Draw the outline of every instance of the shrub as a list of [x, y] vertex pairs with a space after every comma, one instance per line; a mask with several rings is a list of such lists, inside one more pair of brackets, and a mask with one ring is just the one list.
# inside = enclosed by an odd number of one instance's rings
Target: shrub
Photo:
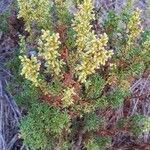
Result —
[[138, 137], [140, 135], [144, 132], [150, 131], [149, 130], [149, 118], [146, 117], [140, 114], [134, 114], [133, 116], [129, 116], [125, 118], [120, 118], [118, 122], [117, 121], [117, 125], [118, 129], [129, 131], [131, 135], [135, 136], [133, 137]]
[[[61, 136], [62, 132], [62, 130], [67, 128], [69, 121], [69, 117], [67, 113], [65, 112], [61, 112], [56, 108], [51, 107], [43, 103], [36, 103], [32, 105], [32, 107], [28, 113], [28, 116], [23, 118], [21, 122], [20, 129], [21, 133], [21, 137], [24, 139], [24, 143], [32, 148], [42, 148], [51, 149], [53, 142], [59, 141], [59, 136]], [[52, 141], [55, 139], [57, 141]], [[53, 137], [54, 139], [51, 138]]]
[[109, 137], [102, 136], [104, 137], [95, 137], [94, 139], [90, 140], [89, 140], [87, 144], [84, 145], [86, 146], [84, 146], [86, 150], [97, 150], [106, 149], [106, 148], [111, 142], [111, 138]]
[[[68, 1], [64, 1], [58, 0], [51, 4], [47, 1], [42, 1], [29, 0], [31, 1], [18, 0], [19, 12], [18, 17], [23, 17], [26, 24], [26, 28], [30, 33], [31, 36], [36, 38], [21, 38], [21, 52], [20, 56], [21, 64], [21, 73], [35, 88], [38, 94], [37, 101], [45, 101], [33, 105], [27, 116], [21, 122], [21, 134], [25, 144], [34, 148], [53, 149], [54, 146], [58, 149], [68, 149], [73, 147], [79, 143], [74, 140], [80, 135], [81, 141], [79, 146], [86, 149], [104, 149], [107, 142], [111, 142], [109, 138], [102, 137], [97, 133], [99, 129], [102, 129], [106, 123], [104, 118], [98, 115], [97, 111], [100, 107], [102, 110], [116, 108], [122, 105], [124, 100], [129, 94], [130, 78], [142, 73], [147, 66], [148, 60], [144, 60], [148, 52], [147, 48], [148, 44], [147, 38], [140, 41], [139, 38], [142, 32], [140, 15], [141, 11], [138, 9], [131, 11], [123, 10], [120, 17], [112, 11], [108, 12], [108, 16], [103, 24], [104, 28], [100, 35], [93, 30], [93, 21], [95, 17], [93, 9], [92, 0], [77, 1], [77, 12], [73, 16], [68, 10]], [[33, 31], [33, 24], [36, 24], [38, 32]], [[33, 45], [31, 50], [27, 49], [29, 45]], [[54, 11], [50, 16], [50, 9]], [[142, 47], [145, 47], [144, 52]]]

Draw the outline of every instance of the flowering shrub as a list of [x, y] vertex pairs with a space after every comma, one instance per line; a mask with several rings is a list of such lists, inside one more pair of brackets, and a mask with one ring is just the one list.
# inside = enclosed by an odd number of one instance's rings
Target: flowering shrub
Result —
[[43, 29], [42, 33], [43, 33], [40, 40], [38, 41], [39, 49], [38, 47], [39, 51], [39, 57], [42, 57], [46, 62], [47, 67], [47, 71], [52, 71], [51, 73], [55, 75], [59, 75], [60, 74], [63, 63], [63, 61], [58, 59], [58, 58], [60, 55], [58, 51], [59, 45], [61, 44], [59, 40], [58, 41], [59, 37], [59, 34], [54, 34], [50, 35], [50, 31], [49, 30], [45, 31]]
[[32, 27], [33, 24], [36, 23], [40, 26], [43, 26], [44, 28], [46, 21], [47, 23], [50, 9], [50, 5], [49, 0], [18, 0], [18, 4], [19, 10], [18, 18], [23, 18], [25, 22], [27, 32], [28, 31], [30, 31]]
[[[63, 149], [67, 150], [77, 145], [88, 150], [92, 149], [96, 150], [105, 149], [105, 146], [109, 146], [111, 134], [105, 134], [101, 133], [102, 128], [106, 130], [106, 116], [99, 116], [96, 110], [114, 109], [123, 105], [124, 100], [129, 94], [129, 87], [132, 81], [130, 79], [143, 72], [147, 66], [147, 62], [144, 58], [147, 53], [149, 45], [148, 39], [138, 43], [138, 39], [141, 35], [142, 31], [140, 17], [140, 10], [138, 9], [129, 14], [124, 10], [120, 16], [112, 12], [108, 12], [108, 16], [104, 22], [104, 27], [100, 34], [96, 33], [93, 27], [93, 22], [95, 18], [92, 0], [83, 0], [83, 2], [78, 2], [77, 11], [74, 16], [68, 12], [67, 0], [62, 5], [62, 1], [57, 1], [51, 5], [48, 1], [40, 1], [32, 0], [28, 1], [18, 0], [19, 12], [18, 17], [23, 17], [26, 25], [26, 29], [32, 34], [36, 34], [34, 39], [30, 42], [33, 46], [33, 52], [29, 51], [22, 39], [20, 46], [21, 52], [20, 56], [21, 64], [21, 74], [35, 86], [39, 94], [36, 106], [33, 106], [28, 115], [21, 122], [21, 136], [24, 140], [25, 144], [33, 148], [42, 149], [54, 149], [54, 147], [59, 150]], [[51, 18], [58, 18], [54, 25], [47, 22], [53, 22], [48, 20], [50, 5], [54, 11]], [[42, 29], [37, 33], [31, 31], [31, 26], [34, 21]], [[78, 140], [81, 140], [80, 145], [78, 145]], [[120, 23], [125, 24], [120, 27]], [[61, 18], [67, 18], [67, 21]], [[27, 38], [26, 42], [28, 46]]]
[[20, 58], [22, 62], [23, 67], [22, 70], [21, 74], [26, 76], [25, 77], [25, 78], [31, 81], [32, 81], [32, 83], [36, 86], [38, 86], [38, 79], [37, 79], [39, 74], [38, 72], [40, 68], [40, 66], [37, 61], [36, 57], [32, 56], [30, 59], [25, 56], [23, 57], [20, 56]]

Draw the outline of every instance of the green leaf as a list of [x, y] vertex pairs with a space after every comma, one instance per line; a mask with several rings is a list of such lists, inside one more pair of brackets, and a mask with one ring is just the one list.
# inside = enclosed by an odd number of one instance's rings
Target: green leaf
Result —
[[110, 92], [108, 95], [107, 100], [108, 98], [108, 103], [113, 107], [118, 107], [122, 105], [125, 97], [130, 93], [126, 93], [128, 92], [120, 88], [118, 88], [116, 89], [115, 90]]
[[99, 97], [106, 83], [104, 79], [99, 75], [97, 74], [95, 74], [91, 76], [87, 82], [89, 83], [86, 87], [86, 97], [90, 99], [95, 99]]
[[99, 129], [103, 122], [100, 116], [99, 116], [95, 113], [90, 113], [86, 115], [85, 118], [85, 130], [89, 131], [94, 130], [95, 131]]

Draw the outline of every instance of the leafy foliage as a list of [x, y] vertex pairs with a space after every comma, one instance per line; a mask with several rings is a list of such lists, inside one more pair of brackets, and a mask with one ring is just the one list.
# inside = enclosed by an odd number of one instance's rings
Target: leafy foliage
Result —
[[88, 141], [89, 142], [85, 144], [85, 150], [101, 150], [107, 148], [105, 147], [111, 143], [111, 138], [110, 137], [106, 137], [102, 136], [104, 137], [96, 137]]
[[120, 88], [119, 88], [115, 89], [115, 90], [110, 92], [108, 96], [108, 101], [110, 105], [114, 107], [118, 107], [122, 105], [123, 105], [124, 98], [129, 94], [124, 90]]
[[135, 114], [132, 116], [130, 116], [126, 118], [123, 118], [119, 119], [118, 124], [117, 122], [117, 126], [119, 129], [123, 129], [123, 128], [128, 131], [130, 131], [130, 132], [133, 136], [137, 137], [145, 131], [145, 132], [148, 131], [148, 132], [150, 131], [149, 128], [149, 120], [148, 118], [143, 116], [144, 115], [139, 114]]
[[100, 75], [96, 74], [94, 75], [90, 76], [92, 77], [87, 81], [86, 91], [86, 95], [88, 98], [95, 99], [99, 97], [102, 91], [105, 86], [106, 82], [105, 84], [105, 81]]
[[13, 77], [7, 86], [7, 90], [11, 92], [11, 93], [14, 97], [18, 105], [26, 109], [29, 109], [31, 107], [32, 103], [36, 102], [39, 97], [39, 95], [36, 87], [32, 85], [30, 81], [26, 80], [20, 75], [21, 63], [19, 57], [20, 53], [18, 49], [17, 48], [15, 52], [12, 56], [12, 59], [11, 59], [5, 64], [7, 68], [9, 68], [12, 73], [13, 73]]
[[144, 116], [140, 115], [136, 115], [138, 114], [131, 116], [131, 118], [130, 118], [132, 123], [131, 127], [131, 131], [135, 137], [136, 136], [137, 136], [143, 132], [144, 118]]
[[85, 130], [89, 131], [94, 130], [98, 130], [102, 124], [103, 123], [101, 118], [97, 115], [94, 113], [89, 113], [91, 114], [87, 114], [84, 119], [85, 119], [84, 123], [85, 121]]
[[1, 22], [0, 27], [0, 31], [6, 32], [8, 27], [7, 24], [7, 17], [9, 16], [9, 12], [5, 12], [1, 14], [0, 13], [0, 18]]
[[52, 149], [49, 147], [51, 147], [53, 143], [52, 143], [53, 141], [49, 140], [53, 137], [55, 138], [57, 137], [56, 134], [60, 135], [61, 133], [62, 135], [62, 130], [68, 126], [69, 120], [70, 120], [68, 114], [64, 112], [65, 113], [59, 112], [61, 111], [56, 108], [50, 107], [46, 104], [42, 103], [34, 103], [27, 116], [22, 119], [20, 127], [21, 135], [24, 140], [25, 144], [30, 146], [34, 148], [47, 148]]
[[[26, 107], [28, 114], [21, 120], [20, 127], [21, 136], [24, 140], [24, 144], [34, 149], [44, 149], [49, 150], [53, 149], [64, 150], [71, 149], [76, 145], [86, 150], [95, 150], [106, 149], [112, 141], [109, 135], [106, 131], [105, 136], [98, 132], [107, 127], [107, 115], [105, 111], [110, 110], [114, 110], [118, 107], [122, 106], [126, 97], [130, 95], [129, 91], [129, 87], [131, 83], [130, 78], [134, 78], [148, 68], [149, 60], [149, 30], [142, 32], [140, 14], [140, 9], [129, 10], [128, 4], [119, 15], [114, 11], [109, 11], [106, 18], [102, 24], [102, 31], [99, 27], [100, 34], [95, 32], [94, 25], [95, 17], [92, 2], [92, 0], [71, 1], [63, 0], [65, 1], [57, 0], [54, 2], [39, 0], [41, 1], [33, 0], [28, 1], [22, 0], [18, 0], [19, 13], [17, 17], [21, 18], [22, 16], [25, 22], [26, 30], [30, 33], [29, 37], [20, 36], [20, 52], [15, 59], [7, 64], [11, 68], [15, 75], [15, 84], [17, 82], [19, 94], [14, 94], [20, 106]], [[129, 129], [134, 135], [139, 134], [143, 131], [142, 125], [147, 130], [149, 127], [149, 120], [144, 120], [145, 124], [142, 124], [143, 118], [139, 114], [134, 116], [123, 118], [118, 122], [118, 128], [122, 128], [126, 130], [126, 123], [132, 123]], [[74, 15], [69, 11], [70, 6], [75, 4], [77, 5], [76, 12]], [[98, 114], [99, 109], [105, 112]], [[19, 71], [24, 77], [19, 76]], [[9, 89], [12, 90], [13, 86]], [[80, 144], [78, 145], [78, 139]]]

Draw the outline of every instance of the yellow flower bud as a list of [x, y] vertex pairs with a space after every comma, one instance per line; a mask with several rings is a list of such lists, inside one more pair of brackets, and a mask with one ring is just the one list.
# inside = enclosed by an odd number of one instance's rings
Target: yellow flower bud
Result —
[[68, 107], [73, 104], [75, 103], [72, 101], [74, 101], [72, 97], [74, 94], [75, 96], [74, 88], [69, 88], [68, 86], [68, 88], [64, 90], [63, 99], [62, 97], [62, 102], [64, 107]]
[[18, 1], [19, 11], [18, 18], [23, 18], [25, 22], [26, 30], [29, 31], [31, 30], [31, 27], [33, 23], [34, 22], [38, 23], [40, 25], [45, 24], [43, 23], [47, 22], [47, 18], [49, 14], [50, 2], [49, 0], [16, 0]]
[[38, 86], [38, 77], [40, 68], [40, 64], [38, 62], [37, 58], [33, 56], [31, 56], [31, 59], [27, 58], [27, 56], [21, 56], [18, 58], [20, 58], [22, 66], [21, 75], [24, 75], [26, 79], [30, 80], [31, 81], [32, 81], [35, 86]]
[[59, 75], [61, 71], [62, 65], [65, 63], [57, 57], [61, 56], [60, 55], [58, 51], [58, 50], [60, 43], [59, 39], [59, 35], [57, 32], [56, 34], [54, 33], [51, 35], [49, 30], [42, 30], [41, 40], [40, 38], [38, 44], [39, 48], [38, 46], [39, 52], [39, 56], [41, 56], [44, 60], [45, 58], [45, 60], [48, 65], [48, 71], [51, 71], [52, 74]]
[[96, 36], [92, 30], [91, 29], [91, 20], [95, 19], [93, 12], [93, 7], [92, 0], [84, 0], [83, 5], [82, 3], [79, 7], [80, 11], [75, 14], [75, 19], [73, 22], [73, 28], [76, 32], [77, 34], [76, 38], [77, 54], [76, 54], [78, 59], [80, 63], [75, 67], [76, 74], [78, 75], [78, 78], [81, 83], [85, 83], [87, 76], [93, 74], [91, 73], [95, 73], [95, 69], [100, 69], [98, 68], [102, 65], [105, 65], [105, 63], [112, 55], [113, 53], [114, 52], [105, 50], [105, 46], [106, 46], [108, 41], [108, 37], [105, 33], [98, 38]]
[[142, 27], [140, 26], [141, 24], [140, 16], [141, 12], [141, 10], [137, 9], [131, 14], [131, 16], [127, 25], [128, 33], [129, 44], [131, 44], [131, 42], [135, 40], [140, 34], [142, 31]]

